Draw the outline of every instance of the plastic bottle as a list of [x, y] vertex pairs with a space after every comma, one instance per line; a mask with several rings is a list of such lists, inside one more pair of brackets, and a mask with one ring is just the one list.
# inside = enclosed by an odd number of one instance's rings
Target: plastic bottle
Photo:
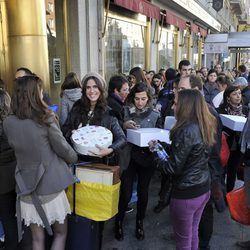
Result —
[[154, 151], [157, 157], [161, 160], [167, 160], [169, 157], [167, 153], [164, 149], [160, 143], [157, 143], [155, 146]]

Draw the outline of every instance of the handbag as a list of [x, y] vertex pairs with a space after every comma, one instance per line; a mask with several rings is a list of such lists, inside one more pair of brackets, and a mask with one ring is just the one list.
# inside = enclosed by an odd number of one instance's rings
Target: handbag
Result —
[[241, 224], [246, 225], [250, 225], [250, 208], [247, 207], [247, 196], [246, 194], [245, 187], [241, 187], [241, 188], [234, 190], [228, 193], [227, 194], [226, 196], [228, 204], [230, 214], [232, 219]]

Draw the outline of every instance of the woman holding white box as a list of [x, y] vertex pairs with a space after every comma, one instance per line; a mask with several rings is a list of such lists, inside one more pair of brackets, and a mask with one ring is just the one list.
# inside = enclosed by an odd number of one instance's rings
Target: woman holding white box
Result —
[[92, 156], [80, 156], [81, 160], [88, 161], [97, 161], [101, 162], [106, 163], [111, 159], [110, 156], [114, 156], [118, 152], [120, 148], [124, 146], [126, 142], [126, 138], [118, 122], [117, 118], [111, 115], [111, 109], [107, 107], [106, 99], [107, 95], [106, 81], [99, 74], [94, 72], [90, 72], [84, 76], [81, 83], [82, 85], [82, 97], [74, 105], [71, 110], [65, 123], [62, 127], [62, 131], [67, 140], [70, 142], [70, 139], [75, 130], [81, 127], [91, 125], [95, 125], [104, 127], [111, 131], [113, 136], [113, 140], [111, 145], [107, 147], [101, 147], [97, 145], [91, 145], [91, 147], [95, 147], [98, 149], [97, 152], [92, 152]]
[[[235, 183], [237, 171], [237, 167], [239, 166], [240, 162], [240, 147], [239, 143], [240, 133], [224, 126], [223, 129], [226, 133], [228, 135], [227, 140], [230, 150], [230, 156], [227, 165], [227, 178], [226, 176], [227, 193], [233, 190]], [[236, 116], [240, 116], [247, 117], [248, 113], [248, 107], [242, 104], [242, 97], [241, 90], [239, 86], [230, 86], [226, 88], [223, 97], [223, 102], [216, 111], [220, 114], [224, 114]]]
[[[119, 211], [116, 217], [115, 228], [115, 238], [119, 240], [123, 240], [123, 229], [122, 225], [128, 203], [131, 199], [134, 178], [137, 176], [138, 179], [137, 190], [138, 199], [137, 204], [136, 229], [136, 236], [138, 240], [143, 240], [144, 238], [143, 220], [145, 216], [148, 200], [148, 192], [150, 181], [154, 171], [153, 154], [148, 149], [148, 147], [141, 147], [134, 145], [132, 145], [130, 157], [131, 155], [130, 163], [127, 169], [123, 173], [121, 179], [121, 193], [119, 203]], [[159, 112], [154, 110], [151, 105], [151, 99], [150, 91], [145, 83], [142, 82], [135, 85], [129, 94], [127, 102], [128, 106], [125, 107], [125, 111], [123, 128], [126, 129], [149, 128], [161, 127], [162, 124]]]

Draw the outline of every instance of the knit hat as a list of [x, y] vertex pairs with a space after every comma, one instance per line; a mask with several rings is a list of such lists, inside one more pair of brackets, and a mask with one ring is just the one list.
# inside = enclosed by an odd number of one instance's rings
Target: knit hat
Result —
[[81, 82], [82, 88], [85, 84], [86, 86], [87, 81], [85, 81], [89, 78], [94, 77], [98, 79], [102, 85], [102, 86], [104, 89], [106, 93], [107, 89], [107, 85], [105, 79], [99, 74], [95, 72], [90, 72], [86, 74], [83, 78]]
[[233, 83], [234, 86], [240, 86], [244, 87], [248, 86], [248, 84], [247, 80], [243, 77], [237, 77]]

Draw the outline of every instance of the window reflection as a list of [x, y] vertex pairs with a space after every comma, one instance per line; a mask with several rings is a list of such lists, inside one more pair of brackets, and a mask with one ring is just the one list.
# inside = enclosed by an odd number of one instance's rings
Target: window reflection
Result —
[[198, 44], [199, 36], [197, 34], [193, 33], [192, 38], [192, 54], [191, 52], [192, 58], [192, 64], [194, 69], [198, 69]]
[[117, 73], [121, 73], [128, 74], [131, 68], [138, 66], [144, 69], [144, 28], [143, 26], [127, 22], [111, 18], [108, 18], [108, 25], [107, 34], [105, 40], [105, 59], [106, 79], [108, 80], [113, 74]]
[[168, 32], [168, 30], [163, 28], [161, 38], [159, 45], [159, 68], [163, 68], [174, 67], [175, 63], [174, 43], [174, 35], [172, 32]]

